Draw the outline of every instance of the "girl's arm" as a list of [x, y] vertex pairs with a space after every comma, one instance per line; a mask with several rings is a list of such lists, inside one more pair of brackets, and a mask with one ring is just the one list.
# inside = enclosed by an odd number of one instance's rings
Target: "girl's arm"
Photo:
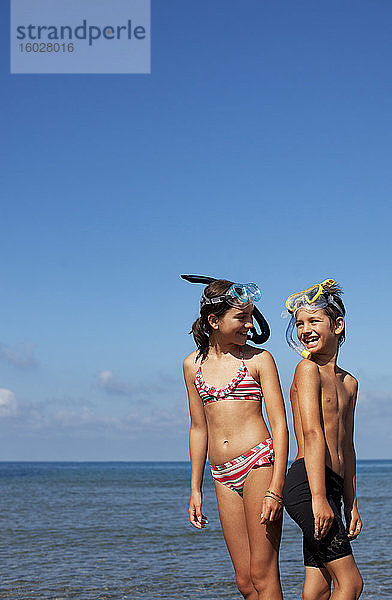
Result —
[[348, 538], [355, 539], [361, 531], [362, 525], [357, 506], [356, 487], [356, 457], [353, 438], [354, 428], [354, 417], [358, 388], [358, 383], [355, 378], [350, 376], [350, 405], [348, 409], [346, 420], [345, 435], [344, 460], [344, 489], [343, 494], [345, 518], [348, 529]]
[[[264, 351], [260, 356], [259, 363], [259, 373], [269, 424], [270, 424], [274, 450], [274, 466], [272, 479], [270, 483], [269, 490], [277, 494], [281, 497], [286, 472], [288, 452], [288, 431], [284, 403], [277, 370], [273, 357], [268, 351]], [[281, 503], [270, 498], [265, 498], [263, 504], [263, 514], [261, 522], [264, 523], [269, 520], [273, 520], [280, 516], [281, 510]]]
[[189, 509], [188, 511], [191, 524], [200, 529], [205, 528], [208, 521], [206, 517], [202, 514], [202, 483], [207, 451], [207, 426], [202, 403], [194, 384], [195, 378], [195, 374], [194, 353], [185, 359], [183, 364], [184, 376], [188, 394], [189, 408], [191, 422], [189, 438], [189, 445], [191, 465], [191, 495]]
[[325, 438], [321, 423], [321, 384], [319, 371], [316, 364], [307, 360], [303, 360], [297, 366], [294, 378], [296, 389], [304, 439], [304, 455], [305, 465], [312, 497], [312, 507], [314, 518], [315, 538], [320, 539], [326, 535], [332, 525], [334, 514], [326, 498], [325, 473]]

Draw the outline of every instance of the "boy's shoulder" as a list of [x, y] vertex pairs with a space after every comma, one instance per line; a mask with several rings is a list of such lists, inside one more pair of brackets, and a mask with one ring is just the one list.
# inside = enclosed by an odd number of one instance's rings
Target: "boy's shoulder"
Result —
[[302, 359], [297, 365], [294, 374], [292, 384], [290, 390], [290, 397], [292, 398], [298, 393], [299, 389], [303, 389], [305, 385], [306, 386], [310, 385], [314, 388], [321, 389], [321, 379], [319, 369], [317, 364], [312, 361], [307, 359]]
[[351, 374], [347, 371], [339, 367], [339, 373], [341, 377], [343, 383], [346, 388], [350, 393], [351, 394], [356, 395], [357, 393], [359, 384], [357, 379]]
[[299, 377], [315, 377], [319, 379], [320, 375], [319, 368], [317, 364], [311, 360], [307, 359], [303, 359], [297, 364], [294, 375], [294, 379], [297, 379]]

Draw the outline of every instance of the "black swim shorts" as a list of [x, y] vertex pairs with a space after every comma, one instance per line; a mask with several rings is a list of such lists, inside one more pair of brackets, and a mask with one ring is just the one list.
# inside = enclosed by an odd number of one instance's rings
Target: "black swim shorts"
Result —
[[327, 499], [334, 513], [335, 517], [332, 525], [326, 536], [319, 540], [314, 539], [314, 518], [312, 510], [312, 499], [304, 459], [300, 458], [293, 463], [288, 471], [285, 482], [283, 492], [284, 505], [289, 515], [299, 526], [303, 533], [303, 550], [305, 566], [323, 568], [326, 563], [352, 554], [351, 547], [341, 515], [343, 487], [343, 479], [326, 465], [326, 473], [325, 478]]

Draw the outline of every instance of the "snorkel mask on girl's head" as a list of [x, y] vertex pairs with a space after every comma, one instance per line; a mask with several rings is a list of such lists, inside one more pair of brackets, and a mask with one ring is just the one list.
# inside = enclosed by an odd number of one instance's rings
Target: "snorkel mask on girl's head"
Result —
[[245, 284], [235, 283], [229, 289], [226, 293], [220, 296], [210, 298], [206, 296], [204, 292], [201, 298], [200, 305], [202, 307], [207, 304], [216, 304], [224, 301], [233, 306], [238, 308], [247, 306], [251, 303], [254, 303], [259, 301], [261, 297], [261, 292], [256, 283], [249, 283]]
[[328, 279], [320, 283], [315, 285], [303, 291], [290, 295], [286, 301], [286, 312], [281, 315], [285, 317], [291, 314], [291, 318], [286, 330], [286, 339], [290, 347], [303, 358], [307, 359], [311, 358], [311, 354], [299, 340], [294, 340], [293, 334], [296, 324], [296, 312], [301, 308], [307, 311], [313, 311], [325, 308], [329, 305], [333, 305], [337, 309], [341, 316], [344, 316], [344, 312], [334, 299], [333, 295], [327, 291], [329, 287], [334, 286], [335, 282], [333, 279]]
[[[257, 302], [261, 297], [261, 292], [256, 284], [251, 283], [247, 284], [233, 284], [226, 293], [221, 296], [213, 298], [209, 298], [203, 293], [200, 303], [201, 307], [207, 304], [215, 304], [219, 302], [226, 301], [236, 307], [243, 307], [251, 303]], [[259, 333], [254, 326], [248, 334], [248, 339], [255, 344], [259, 345], [267, 341], [270, 335], [270, 329], [266, 320], [258, 308], [254, 305], [252, 315], [259, 328]], [[201, 283], [207, 285], [218, 280], [215, 278], [197, 275], [181, 275], [181, 278], [192, 283]]]

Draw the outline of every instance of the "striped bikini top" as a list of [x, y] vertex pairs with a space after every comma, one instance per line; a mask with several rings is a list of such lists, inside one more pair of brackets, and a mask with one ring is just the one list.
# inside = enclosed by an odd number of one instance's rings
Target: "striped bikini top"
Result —
[[242, 363], [232, 381], [224, 388], [220, 389], [209, 385], [205, 382], [200, 365], [195, 375], [195, 384], [204, 406], [217, 401], [256, 401], [261, 402], [263, 397], [261, 387], [254, 379], [249, 372], [244, 362], [241, 351]]

